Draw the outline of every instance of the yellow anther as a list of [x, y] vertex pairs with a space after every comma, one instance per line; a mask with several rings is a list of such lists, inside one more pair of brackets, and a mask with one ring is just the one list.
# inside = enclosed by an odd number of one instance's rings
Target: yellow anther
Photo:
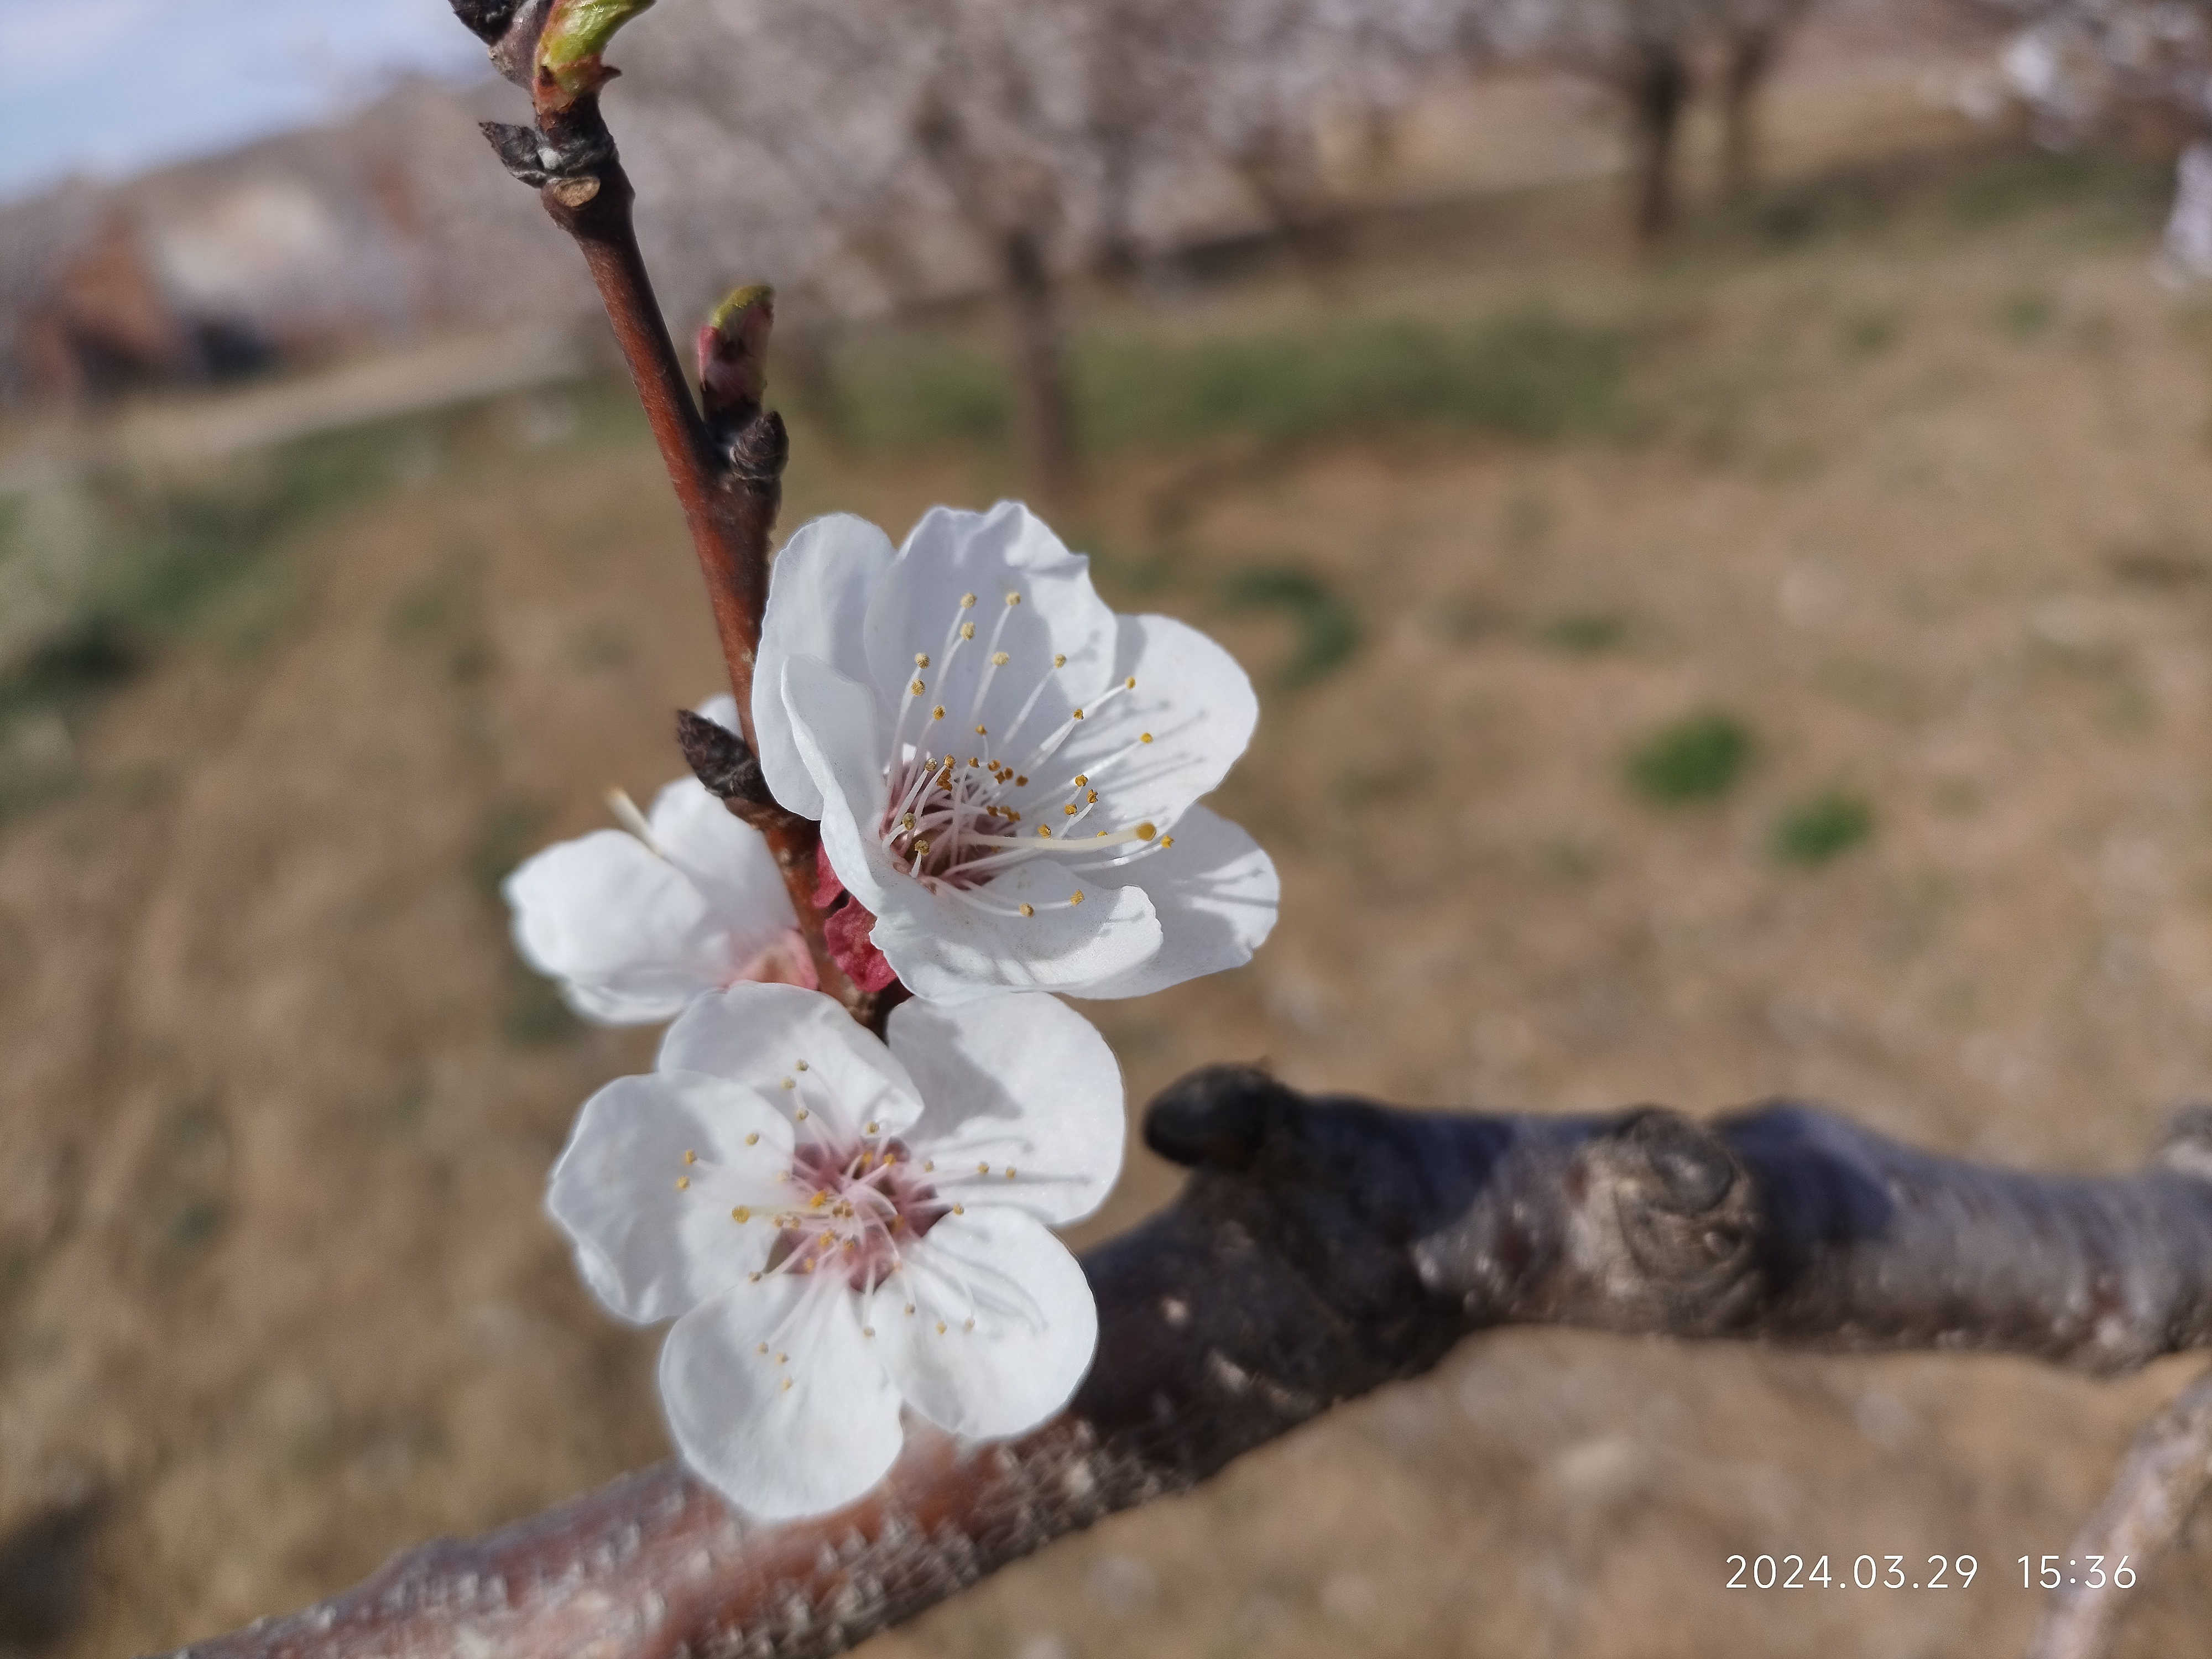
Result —
[[1026, 902], [1019, 905], [1019, 915], [1025, 918], [1033, 916], [1034, 913], [1033, 906]]
[[[866, 1124], [865, 1127], [865, 1133], [869, 1135], [874, 1135], [879, 1133], [880, 1126], [878, 1122], [871, 1122]], [[885, 1153], [885, 1161], [889, 1161], [889, 1155]]]
[[916, 1311], [915, 1307], [910, 1304], [904, 1306], [903, 1311], [906, 1316], [913, 1316]]
[[749, 1206], [739, 1206], [733, 1208], [731, 1213], [733, 1221], [741, 1224], [750, 1222], [751, 1212]]
[[1171, 835], [1161, 838], [1159, 844], [1163, 849], [1173, 846], [1174, 838]]
[[[988, 735], [987, 729], [983, 725], [978, 724], [974, 729], [975, 735]], [[970, 766], [981, 763], [975, 759], [971, 757]]]
[[781, 1079], [781, 1085], [785, 1091], [795, 1090], [796, 1085], [795, 1079], [787, 1076]]
[[873, 1326], [863, 1325], [862, 1331], [864, 1338], [872, 1338], [875, 1334]]
[[1097, 838], [1104, 838], [1108, 836], [1109, 832], [1103, 830], [1096, 832]]
[[754, 1283], [759, 1282], [763, 1277], [762, 1273], [757, 1271], [749, 1273], [748, 1282]]
[[798, 1120], [804, 1121], [809, 1118], [810, 1115], [809, 1111], [804, 1108], [800, 1108], [796, 1111], [795, 1115]]
[[1006, 603], [1009, 607], [1018, 605], [1021, 601], [1021, 596], [1019, 592], [1015, 591], [1009, 591], [1006, 596]]
[[794, 1071], [804, 1073], [809, 1069], [808, 1064], [803, 1059], [794, 1061]]
[[757, 1352], [764, 1355], [770, 1352], [769, 1346], [764, 1340], [757, 1344]]
[[963, 596], [960, 603], [963, 609], [973, 608], [976, 602], [976, 595], [971, 592]]
[[1036, 834], [1041, 838], [1050, 838], [1051, 830], [1049, 825], [1041, 824], [1036, 827]]
[[1082, 708], [1078, 708], [1073, 710], [1071, 718], [1075, 720], [1081, 720], [1085, 717]]
[[972, 1316], [963, 1322], [963, 1329], [972, 1331], [975, 1325], [975, 1321]]
[[676, 1190], [681, 1191], [688, 1189], [690, 1183], [688, 1177], [680, 1176], [676, 1179], [674, 1183]]
[[1087, 792], [1086, 799], [1088, 803], [1094, 804], [1098, 800], [1097, 791], [1091, 789]]
[[936, 1322], [936, 1333], [941, 1335], [946, 1334], [948, 1327], [942, 1320]]
[[1053, 659], [1054, 668], [1063, 667], [1066, 660], [1065, 654], [1056, 653]]
[[930, 849], [930, 842], [926, 838], [921, 838], [913, 842], [911, 850], [915, 856], [926, 856]]
[[916, 653], [915, 658], [915, 665], [918, 668], [925, 668], [930, 665], [930, 659], [927, 653]]
[[1157, 832], [1155, 824], [1146, 820], [1136, 825], [1135, 832], [1139, 839], [1149, 842], [1153, 839]]
[[932, 719], [936, 720], [944, 718], [945, 712], [944, 705], [933, 705]]
[[785, 1352], [778, 1352], [775, 1357], [776, 1363], [780, 1364], [787, 1364], [788, 1360], [788, 1354]]
[[749, 1132], [745, 1137], [745, 1144], [749, 1146], [757, 1145], [759, 1138], [757, 1132]]
[[1025, 775], [1018, 775], [1014, 781], [1017, 787], [1025, 787], [1029, 781]]
[[923, 1166], [925, 1172], [933, 1172], [935, 1167], [933, 1160], [925, 1160]]
[[789, 1391], [793, 1386], [793, 1378], [787, 1376], [781, 1381], [781, 1391]]
[[1069, 901], [1072, 905], [1079, 905], [1084, 902], [1085, 896], [1082, 890], [1079, 890], [1073, 893]]
[[902, 814], [900, 822], [902, 829], [910, 832], [915, 826], [916, 817], [913, 812], [908, 811]]
[[910, 682], [909, 690], [911, 695], [918, 696], [922, 694], [926, 688], [923, 681], [917, 678]]
[[817, 1190], [809, 1200], [807, 1207], [811, 1210], [818, 1210], [823, 1207], [827, 1200], [827, 1194]]
[[964, 1206], [957, 1203], [952, 1206], [952, 1212], [957, 1215], [964, 1215]]
[[994, 666], [1006, 666], [1010, 659], [1009, 653], [1002, 650], [994, 653], [990, 659]]
[[961, 636], [963, 641], [972, 641], [975, 636], [975, 624], [970, 622], [963, 623], [960, 629]]
[[696, 1152], [687, 1149], [684, 1154], [684, 1162], [687, 1166], [696, 1164]]
[[1009, 1180], [1016, 1179], [1017, 1170], [1013, 1166], [1009, 1165], [1005, 1171], [1005, 1177]]
[[1064, 815], [1072, 817], [1077, 812], [1078, 809], [1073, 804], [1069, 804], [1063, 806]]
[[1124, 684], [1124, 690], [1134, 690], [1137, 682], [1133, 675], [1125, 678]]
[[1153, 740], [1152, 732], [1147, 732], [1140, 733], [1139, 743], [1149, 744]]
[[1081, 787], [1087, 785], [1087, 774], [1077, 774], [1073, 781], [1074, 787]]
[[979, 1162], [976, 1167], [978, 1174], [988, 1174], [989, 1170], [989, 1166], [987, 1162]]

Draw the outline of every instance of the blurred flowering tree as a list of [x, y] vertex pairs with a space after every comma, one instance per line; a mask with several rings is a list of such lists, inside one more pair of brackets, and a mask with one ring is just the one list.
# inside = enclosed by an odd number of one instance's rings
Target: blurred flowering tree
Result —
[[1808, 9], [1813, 0], [1468, 0], [1476, 33], [1488, 52], [1507, 60], [1545, 63], [1599, 84], [1617, 97], [1625, 115], [1632, 150], [1632, 210], [1636, 234], [1647, 245], [1664, 237], [1674, 222], [1679, 203], [1678, 152], [1681, 122], [1702, 63], [1716, 69], [1723, 121], [1722, 179], [1724, 195], [1740, 200], [1753, 186], [1757, 164], [1756, 118], [1758, 95], [1789, 33]]
[[1228, 181], [1263, 221], [1295, 239], [1312, 237], [1326, 207], [1317, 125], [1332, 109], [1391, 107], [1411, 94], [1419, 69], [1451, 52], [1460, 16], [1441, 0], [708, 0], [647, 35], [629, 66], [646, 100], [636, 149], [680, 196], [727, 200], [729, 178], [741, 174], [761, 210], [740, 222], [691, 222], [680, 229], [699, 265], [759, 264], [763, 230], [841, 307], [912, 301], [981, 274], [1008, 302], [1018, 422], [1032, 487], [1047, 500], [1068, 495], [1079, 466], [1060, 284], [1073, 272], [1127, 273], [1163, 246], [1194, 200]]
[[2061, 146], [2116, 127], [2130, 127], [2155, 144], [2179, 144], [2176, 196], [2164, 238], [2162, 260], [2175, 278], [2212, 278], [2212, 4], [2204, 0], [1989, 0], [1998, 15], [2026, 20], [2004, 45], [2000, 61], [2009, 87], [2033, 113], [2039, 138]]

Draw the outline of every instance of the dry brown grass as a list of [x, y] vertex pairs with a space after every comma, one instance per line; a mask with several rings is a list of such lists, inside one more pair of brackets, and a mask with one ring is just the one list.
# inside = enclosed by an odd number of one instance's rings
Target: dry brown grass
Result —
[[[1362, 644], [1341, 667], [1266, 693], [1260, 738], [1221, 802], [1273, 849], [1285, 880], [1281, 928], [1251, 968], [1141, 1005], [1095, 1006], [1138, 1100], [1191, 1064], [1265, 1055], [1292, 1082], [1413, 1101], [1557, 1110], [1658, 1099], [1698, 1111], [1792, 1092], [1929, 1146], [1996, 1159], [2107, 1170], [2140, 1158], [2166, 1108], [2212, 1085], [2211, 490], [2205, 326], [2148, 279], [2143, 222], [2086, 197], [1963, 222], [1941, 177], [1911, 210], [1787, 246], [1733, 232], [1639, 275], [1554, 234], [1361, 272], [1364, 304], [1444, 313], [1545, 302], [1630, 331], [1637, 431], [1541, 446], [1447, 433], [1206, 453], [1210, 472], [1136, 449], [1107, 465], [1087, 529], [1110, 600], [1179, 612], [1219, 633], [1265, 682], [1298, 654], [1297, 607], [1237, 605], [1255, 572], [1299, 571], [1357, 622]], [[85, 717], [75, 786], [0, 830], [0, 1529], [88, 1501], [86, 1609], [52, 1651], [88, 1656], [179, 1640], [326, 1592], [429, 1533], [486, 1528], [661, 1454], [647, 1335], [617, 1330], [591, 1307], [537, 1207], [546, 1165], [588, 1090], [649, 1060], [650, 1036], [566, 1030], [512, 961], [486, 879], [531, 846], [594, 825], [606, 784], [643, 795], [677, 768], [667, 711], [713, 689], [717, 661], [677, 515], [649, 453], [632, 441], [511, 449], [486, 440], [439, 472], [293, 536], [256, 629], [206, 627]], [[1473, 1341], [1435, 1376], [1336, 1413], [1190, 1497], [1114, 1520], [878, 1643], [884, 1656], [1932, 1654], [2016, 1651], [2035, 1611], [2014, 1558], [2063, 1548], [2134, 1426], [2187, 1375], [2179, 1363], [2109, 1386], [1996, 1359], [1843, 1359], [1524, 1332]], [[1003, 479], [988, 453], [841, 461], [803, 431], [787, 521], [840, 507], [900, 528], [932, 499], [979, 502]], [[1622, 754], [1662, 722], [1702, 708], [1732, 711], [1758, 744], [1744, 781], [1716, 803], [1656, 806], [1623, 781]], [[1975, 1554], [1971, 1591], [1727, 1592], [1726, 1555]], [[1840, 785], [1872, 804], [1873, 836], [1816, 868], [1777, 860], [1771, 826], [1791, 805]], [[2129, 1651], [2175, 1652], [2212, 1597], [2212, 1557], [2191, 1548], [2143, 1589]], [[1225, 314], [1313, 315], [1312, 299], [1266, 284], [1194, 301], [1187, 332]], [[1139, 1156], [1094, 1237], [1165, 1200], [1172, 1173]]]

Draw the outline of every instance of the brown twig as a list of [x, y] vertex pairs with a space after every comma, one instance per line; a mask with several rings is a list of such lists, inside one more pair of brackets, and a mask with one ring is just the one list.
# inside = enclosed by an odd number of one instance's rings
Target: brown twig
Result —
[[[575, 240], [590, 271], [683, 513], [702, 571], [747, 748], [757, 751], [750, 697], [787, 441], [780, 416], [751, 400], [708, 423], [693, 400], [635, 237], [633, 190], [599, 108], [599, 88], [612, 73], [598, 61], [598, 48], [623, 16], [651, 2], [635, 0], [590, 34], [568, 27], [575, 0], [453, 0], [457, 16], [487, 42], [495, 65], [532, 94], [534, 128], [487, 122], [483, 129], [511, 173], [537, 187], [549, 216]], [[775, 857], [822, 986], [865, 1021], [875, 1016], [875, 999], [860, 991], [830, 956], [814, 903], [817, 825], [765, 799], [726, 796], [726, 806], [762, 831]], [[565, 42], [573, 55], [552, 62], [555, 42]]]
[[2170, 1549], [2212, 1482], [2212, 1372], [2192, 1384], [2144, 1427], [2129, 1449], [2111, 1492], [2070, 1545], [2068, 1582], [2057, 1590], [2028, 1651], [2029, 1659], [2102, 1659], [2112, 1651], [2132, 1595], [2154, 1561]]
[[1818, 1110], [1778, 1103], [1706, 1126], [1657, 1109], [1567, 1119], [1446, 1115], [1304, 1097], [1250, 1069], [1221, 1066], [1187, 1078], [1155, 1101], [1146, 1122], [1150, 1145], [1194, 1170], [1176, 1206], [1084, 1259], [1102, 1317], [1097, 1362], [1066, 1413], [1018, 1442], [975, 1447], [919, 1431], [878, 1492], [836, 1516], [773, 1528], [750, 1525], [673, 1465], [646, 1472], [477, 1541], [425, 1545], [330, 1602], [191, 1648], [196, 1659], [471, 1654], [658, 1659], [680, 1653], [811, 1659], [839, 1652], [1106, 1513], [1182, 1489], [1341, 1401], [1427, 1369], [1470, 1332], [1527, 1322], [1862, 1351], [1936, 1348], [2015, 1352], [2103, 1375], [2212, 1341], [2212, 1192], [2204, 1126], [2191, 1121], [2151, 1167], [2125, 1178], [2081, 1179], [1996, 1170], [1913, 1151]]

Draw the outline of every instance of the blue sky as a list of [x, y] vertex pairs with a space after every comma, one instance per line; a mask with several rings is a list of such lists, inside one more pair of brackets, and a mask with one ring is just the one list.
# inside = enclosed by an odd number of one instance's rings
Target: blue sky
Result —
[[74, 172], [109, 178], [210, 151], [276, 130], [312, 122], [377, 91], [396, 70], [409, 67], [456, 76], [483, 72], [483, 47], [454, 21], [444, 0], [0, 0], [0, 200], [20, 196]]

